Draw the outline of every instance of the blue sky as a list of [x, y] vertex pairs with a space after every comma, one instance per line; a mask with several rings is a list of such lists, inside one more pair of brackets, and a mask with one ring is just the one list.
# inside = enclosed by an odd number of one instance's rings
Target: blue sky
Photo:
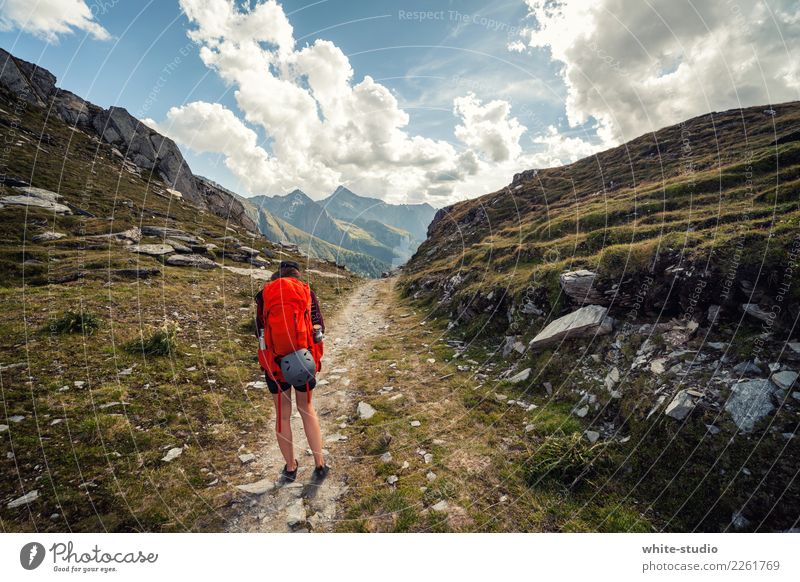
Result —
[[[357, 81], [367, 74], [393, 91], [403, 109], [411, 116], [407, 131], [436, 139], [450, 139], [457, 121], [452, 115], [453, 97], [471, 91], [484, 101], [499, 98], [511, 101], [511, 111], [525, 124], [533, 111], [553, 124], [563, 117], [563, 84], [557, 73], [559, 67], [544, 56], [537, 58], [507, 50], [507, 44], [515, 39], [528, 11], [520, 0], [509, 0], [489, 4], [476, 0], [459, 1], [359, 2], [340, 0], [288, 0], [281, 3], [294, 29], [298, 48], [319, 38], [333, 41], [350, 59]], [[200, 61], [197, 45], [186, 37], [191, 25], [176, 1], [129, 2], [97, 1], [89, 4], [96, 21], [112, 35], [110, 40], [98, 40], [79, 30], [51, 42], [18, 29], [0, 32], [0, 44], [17, 56], [40, 64], [58, 76], [60, 86], [104, 107], [118, 104], [140, 118], [163, 119], [169, 108], [197, 100], [216, 102], [236, 111], [233, 90]], [[225, 168], [220, 154], [199, 154], [183, 148], [194, 171], [211, 177], [233, 188], [239, 181]], [[435, 12], [431, 18], [421, 19], [411, 16], [414, 11]], [[262, 128], [254, 127], [263, 143], [268, 143]]]
[[[792, 0], [739, 0], [741, 19], [733, 19], [722, 3], [688, 4], [688, 0], [558, 0], [505, 0], [489, 3], [476, 0], [303, 0], [234, 2], [230, 0], [45, 0], [4, 0], [0, 8], [0, 45], [17, 56], [47, 68], [59, 78], [59, 85], [101, 106], [121, 105], [177, 140], [193, 170], [244, 194], [279, 194], [298, 186], [319, 199], [342, 182], [356, 191], [394, 201], [428, 201], [439, 205], [501, 188], [518, 170], [566, 163], [672, 123], [712, 110], [797, 99], [800, 74], [800, 6]], [[312, 82], [313, 71], [326, 73]]]

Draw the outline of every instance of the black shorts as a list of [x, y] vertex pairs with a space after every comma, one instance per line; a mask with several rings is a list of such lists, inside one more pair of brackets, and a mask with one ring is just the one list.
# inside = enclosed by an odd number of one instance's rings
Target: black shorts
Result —
[[[287, 391], [294, 386], [284, 382], [277, 382], [271, 379], [265, 374], [266, 383], [271, 394], [278, 394], [278, 389], [280, 385], [281, 391]], [[308, 390], [313, 390], [316, 385], [316, 380], [312, 379], [308, 385]], [[306, 385], [294, 387], [296, 391], [306, 393]]]

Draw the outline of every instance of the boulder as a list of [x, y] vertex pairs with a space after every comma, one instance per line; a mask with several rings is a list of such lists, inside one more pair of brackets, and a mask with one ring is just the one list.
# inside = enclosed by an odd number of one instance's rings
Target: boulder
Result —
[[175, 234], [172, 238], [176, 240], [184, 243], [192, 247], [197, 247], [204, 252], [207, 250], [208, 245], [205, 244], [203, 238], [189, 234]]
[[20, 506], [29, 504], [39, 498], [39, 494], [38, 490], [33, 490], [28, 493], [20, 497], [13, 500], [7, 504], [8, 509], [13, 509]]
[[591, 444], [592, 444], [596, 443], [600, 437], [600, 433], [596, 431], [592, 430], [587, 430], [583, 433], [585, 437]]
[[773, 411], [772, 396], [775, 386], [767, 379], [757, 379], [736, 383], [731, 388], [731, 393], [725, 405], [725, 409], [731, 416], [734, 422], [742, 432], [750, 432], [758, 422]]
[[590, 305], [581, 308], [550, 323], [529, 342], [529, 348], [538, 348], [548, 346], [568, 338], [585, 337], [609, 334], [613, 329], [613, 321], [607, 314], [607, 308], [597, 305]]
[[223, 264], [223, 268], [228, 271], [245, 276], [249, 276], [258, 281], [267, 281], [271, 279], [272, 271], [257, 269], [252, 269], [228, 266]]
[[666, 371], [666, 367], [667, 359], [665, 358], [658, 358], [653, 360], [650, 364], [650, 368], [651, 372], [657, 375], [661, 375]]
[[165, 244], [172, 246], [175, 252], [183, 254], [191, 254], [192, 252], [191, 248], [176, 240], [172, 239], [167, 239]]
[[515, 384], [527, 381], [531, 374], [531, 368], [526, 368], [513, 376], [509, 378], [509, 382]]
[[257, 256], [260, 252], [258, 250], [250, 247], [244, 246], [240, 246], [237, 250], [251, 257]]
[[131, 252], [153, 256], [162, 256], [174, 253], [174, 248], [167, 244], [145, 244], [143, 245], [135, 245], [130, 248]]
[[755, 362], [751, 361], [745, 361], [747, 362], [742, 362], [733, 367], [733, 371], [735, 374], [744, 375], [761, 375], [763, 372], [761, 368]]
[[169, 256], [166, 260], [166, 264], [171, 266], [192, 267], [200, 269], [214, 269], [218, 267], [218, 264], [212, 260], [200, 255], [194, 254], [177, 254]]
[[252, 265], [259, 268], [268, 266], [271, 264], [270, 261], [263, 259], [259, 257], [251, 257], [247, 262]]
[[560, 284], [565, 294], [577, 303], [581, 305], [588, 303], [595, 304], [603, 302], [605, 298], [603, 294], [593, 287], [597, 276], [595, 273], [586, 269], [566, 272], [560, 275]]
[[32, 242], [48, 242], [58, 240], [67, 236], [66, 234], [52, 231], [48, 231], [36, 235], [32, 237]]
[[132, 244], [139, 243], [142, 237], [142, 231], [137, 227], [131, 227], [133, 228], [121, 232], [104, 235], [100, 235], [96, 238], [108, 238], [116, 242], [127, 244]]
[[783, 390], [790, 390], [798, 379], [798, 373], [794, 371], [786, 370], [785, 371], [777, 372], [771, 376], [771, 381], [779, 388]]
[[357, 409], [357, 413], [360, 419], [366, 420], [371, 418], [375, 415], [376, 411], [371, 405], [362, 401], [358, 403]]
[[677, 420], [684, 420], [694, 408], [696, 404], [695, 400], [692, 395], [688, 393], [688, 391], [684, 389], [679, 391], [672, 400], [665, 410], [666, 415]]

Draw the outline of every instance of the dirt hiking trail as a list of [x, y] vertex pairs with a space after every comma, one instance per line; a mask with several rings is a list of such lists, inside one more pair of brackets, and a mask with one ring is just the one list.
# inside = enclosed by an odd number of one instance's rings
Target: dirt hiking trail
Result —
[[[367, 345], [367, 340], [386, 328], [388, 304], [379, 300], [379, 290], [390, 282], [384, 280], [368, 280], [355, 290], [340, 309], [333, 313], [326, 313], [326, 333], [323, 369], [318, 378], [318, 385], [313, 392], [313, 403], [320, 418], [326, 461], [331, 467], [329, 477], [320, 485], [310, 483], [314, 465], [303, 430], [302, 422], [293, 400], [293, 410], [291, 421], [296, 455], [300, 463], [296, 483], [284, 484], [277, 482], [284, 461], [279, 450], [273, 428], [264, 438], [254, 468], [267, 477], [263, 480], [241, 487], [250, 496], [237, 505], [234, 516], [228, 521], [226, 529], [231, 532], [288, 532], [331, 531], [338, 516], [338, 500], [346, 491], [345, 479], [349, 461], [345, 454], [339, 452], [339, 444], [347, 439], [340, 432], [343, 426], [356, 412], [349, 374], [363, 363], [364, 353], [358, 352]], [[274, 414], [274, 407], [269, 399], [269, 405]]]

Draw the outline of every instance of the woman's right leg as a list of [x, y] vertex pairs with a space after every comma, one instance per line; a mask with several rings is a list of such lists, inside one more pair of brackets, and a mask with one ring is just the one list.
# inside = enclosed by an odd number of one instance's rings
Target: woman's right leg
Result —
[[[292, 412], [291, 395], [292, 390], [285, 390], [279, 389], [278, 394], [272, 395], [276, 410], [276, 435], [280, 450], [285, 460], [286, 466], [289, 471], [296, 470], [293, 442], [293, 437], [291, 429], [291, 416]], [[280, 406], [280, 416], [278, 412]], [[280, 423], [278, 422], [278, 418], [280, 418]]]

